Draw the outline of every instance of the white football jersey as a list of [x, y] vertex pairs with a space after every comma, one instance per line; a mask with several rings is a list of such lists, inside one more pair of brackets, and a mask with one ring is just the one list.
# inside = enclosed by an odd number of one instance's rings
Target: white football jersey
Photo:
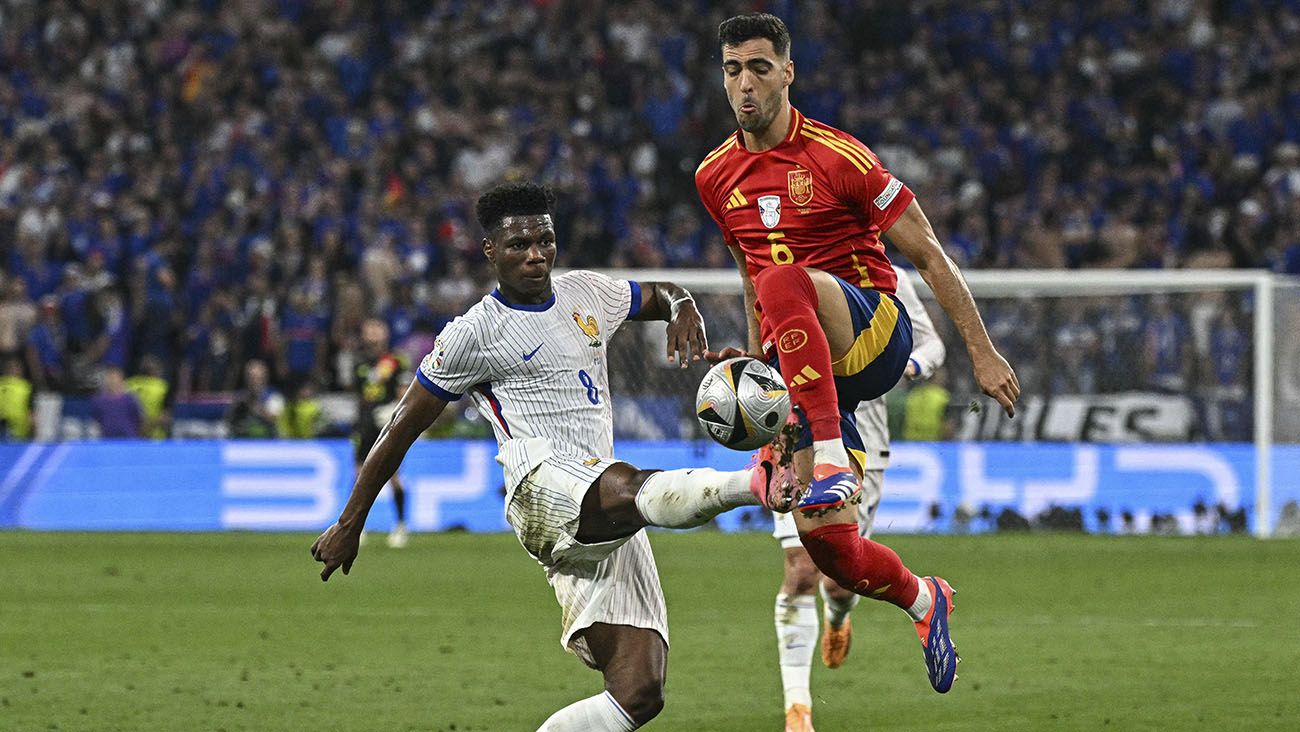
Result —
[[534, 450], [514, 449], [538, 444], [521, 438], [547, 438], [554, 454], [581, 460], [613, 457], [613, 425], [606, 357], [607, 341], [625, 320], [636, 315], [641, 305], [640, 284], [577, 269], [552, 278], [553, 297], [539, 305], [508, 304], [496, 289], [446, 326], [418, 369], [417, 380], [434, 395], [452, 402], [468, 392], [478, 410], [492, 426], [501, 451], [497, 459], [505, 468], [508, 489], [547, 456]]
[[[907, 271], [894, 265], [898, 280], [896, 294], [904, 306], [911, 320], [913, 331], [913, 346], [910, 358], [916, 365], [918, 373], [914, 379], [928, 379], [946, 358], [946, 347], [938, 335], [924, 304], [919, 297]], [[889, 466], [890, 442], [886, 395], [876, 399], [861, 403], [855, 413], [857, 427], [862, 438], [867, 456], [866, 470], [883, 470]]]

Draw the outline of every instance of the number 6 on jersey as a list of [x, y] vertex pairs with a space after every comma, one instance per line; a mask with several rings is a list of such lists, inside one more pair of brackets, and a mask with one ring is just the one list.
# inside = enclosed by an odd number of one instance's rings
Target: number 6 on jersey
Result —
[[779, 242], [779, 240], [785, 237], [784, 232], [770, 232], [767, 236], [771, 246], [771, 257], [773, 262], [778, 265], [788, 265], [794, 262], [795, 257], [791, 249], [785, 244]]

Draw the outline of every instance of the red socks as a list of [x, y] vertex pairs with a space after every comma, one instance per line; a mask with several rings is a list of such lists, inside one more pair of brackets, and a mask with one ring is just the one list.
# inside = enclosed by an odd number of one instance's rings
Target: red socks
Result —
[[887, 601], [906, 610], [915, 603], [919, 590], [917, 577], [905, 567], [896, 553], [886, 546], [860, 537], [856, 523], [821, 525], [802, 537], [803, 544], [819, 570], [841, 586], [869, 598]]
[[779, 356], [782, 375], [787, 384], [794, 405], [801, 409], [808, 419], [813, 441], [839, 440], [841, 436], [839, 411], [828, 342], [817, 317], [818, 299], [815, 286], [807, 272], [797, 266], [777, 266], [763, 269], [753, 279], [763, 318], [763, 338], [775, 343]]
[[[776, 343], [782, 375], [788, 385], [792, 400], [806, 415], [814, 441], [841, 439], [840, 417], [828, 342], [817, 318], [818, 299], [814, 283], [806, 271], [796, 266], [776, 266], [761, 270], [753, 280], [762, 312], [763, 339]], [[906, 610], [915, 603], [919, 592], [918, 579], [904, 566], [896, 553], [884, 545], [862, 538], [855, 522], [820, 526], [802, 537], [802, 543], [818, 568], [839, 585], [866, 597], [887, 601]]]

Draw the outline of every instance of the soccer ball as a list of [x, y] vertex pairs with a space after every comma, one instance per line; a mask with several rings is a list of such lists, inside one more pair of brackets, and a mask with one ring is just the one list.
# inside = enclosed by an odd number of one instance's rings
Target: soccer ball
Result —
[[702, 380], [697, 393], [696, 410], [699, 422], [709, 436], [724, 446], [741, 451], [753, 450], [772, 441], [785, 423], [790, 411], [789, 394], [779, 372], [759, 360], [747, 356], [725, 360], [712, 367]]

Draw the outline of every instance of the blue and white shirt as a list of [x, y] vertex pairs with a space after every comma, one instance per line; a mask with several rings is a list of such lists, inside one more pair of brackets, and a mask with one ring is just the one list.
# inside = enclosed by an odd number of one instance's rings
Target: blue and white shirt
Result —
[[501, 451], [497, 459], [505, 468], [508, 489], [547, 456], [536, 454], [517, 454], [506, 443], [530, 437], [547, 438], [555, 455], [582, 460], [613, 457], [613, 424], [606, 356], [608, 340], [627, 319], [637, 315], [641, 304], [640, 285], [634, 281], [616, 280], [592, 271], [575, 270], [552, 278], [553, 294], [546, 302], [534, 305], [508, 304], [496, 289], [444, 328], [417, 371], [417, 380], [434, 395], [451, 402], [469, 393], [480, 413], [491, 423]]

